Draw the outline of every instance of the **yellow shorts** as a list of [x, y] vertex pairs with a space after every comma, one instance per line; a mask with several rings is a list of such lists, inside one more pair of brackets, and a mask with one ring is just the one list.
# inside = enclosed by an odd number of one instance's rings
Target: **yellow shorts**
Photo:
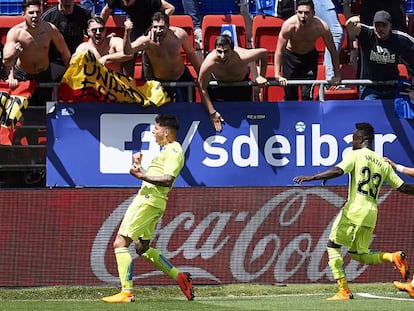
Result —
[[336, 218], [333, 224], [329, 237], [330, 240], [339, 245], [347, 247], [349, 252], [355, 252], [359, 254], [364, 254], [370, 252], [369, 247], [371, 240], [373, 234], [374, 228], [363, 226], [356, 225], [350, 222], [348, 218], [345, 217], [341, 211]]
[[137, 195], [131, 203], [128, 208], [121, 223], [118, 233], [120, 235], [131, 238], [134, 241], [140, 238], [144, 240], [151, 240], [157, 223], [163, 214], [163, 210], [155, 207], [147, 203], [147, 200], [142, 196]]

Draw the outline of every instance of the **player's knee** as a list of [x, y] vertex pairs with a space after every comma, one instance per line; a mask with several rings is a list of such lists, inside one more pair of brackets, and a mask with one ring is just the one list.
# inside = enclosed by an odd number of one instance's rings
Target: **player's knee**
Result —
[[131, 242], [132, 241], [128, 238], [124, 237], [120, 235], [117, 235], [113, 244], [113, 247], [114, 249], [123, 247], [127, 247]]
[[147, 240], [137, 239], [139, 240], [134, 241], [135, 249], [137, 254], [140, 256], [146, 252], [149, 248], [149, 241]]

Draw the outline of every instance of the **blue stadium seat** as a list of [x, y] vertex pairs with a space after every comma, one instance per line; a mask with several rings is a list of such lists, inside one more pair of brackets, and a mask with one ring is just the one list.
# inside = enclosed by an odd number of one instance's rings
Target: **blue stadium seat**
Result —
[[21, 15], [22, 13], [22, 1], [20, 0], [9, 0], [3, 1], [4, 0], [0, 1], [0, 15]]
[[409, 14], [414, 14], [414, 0], [407, 0], [406, 8], [406, 12], [407, 16]]

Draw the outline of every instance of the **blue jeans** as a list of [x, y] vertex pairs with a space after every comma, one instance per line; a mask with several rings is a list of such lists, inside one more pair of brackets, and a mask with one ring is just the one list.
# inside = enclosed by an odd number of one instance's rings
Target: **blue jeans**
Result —
[[[331, 0], [314, 0], [315, 6], [315, 14], [320, 18], [327, 23], [332, 34], [333, 39], [338, 55], [341, 50], [342, 43], [344, 39], [344, 31], [342, 26], [339, 21], [336, 10], [335, 6]], [[327, 48], [326, 50], [325, 48], [324, 63], [326, 70], [326, 79], [331, 80], [334, 75], [331, 56]]]
[[195, 30], [197, 29], [201, 29], [201, 22], [199, 14], [199, 4], [198, 0], [182, 0], [183, 10], [184, 8], [184, 13], [188, 15], [192, 18]]

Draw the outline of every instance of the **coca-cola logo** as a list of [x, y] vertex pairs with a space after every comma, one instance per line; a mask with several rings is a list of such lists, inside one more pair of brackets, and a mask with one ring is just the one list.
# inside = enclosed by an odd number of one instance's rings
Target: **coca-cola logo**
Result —
[[[205, 262], [226, 258], [227, 262], [221, 264], [227, 266], [235, 282], [253, 282], [265, 274], [271, 274], [275, 283], [287, 281], [301, 269], [306, 269], [307, 280], [314, 282], [325, 278], [334, 280], [324, 257], [330, 229], [334, 216], [325, 222], [320, 234], [313, 230], [308, 230], [312, 224], [311, 219], [304, 219], [311, 208], [317, 212], [317, 206], [313, 206], [309, 201], [315, 202], [315, 197], [335, 209], [333, 216], [343, 205], [346, 199], [328, 188], [314, 187], [293, 187], [270, 198], [263, 206], [254, 210], [241, 210], [215, 211], [211, 210], [201, 218], [191, 211], [180, 212], [164, 225], [161, 220], [157, 226], [153, 247], [159, 249], [164, 256], [173, 261], [174, 257], [181, 256], [186, 260], [185, 270], [191, 273], [194, 278], [206, 279], [215, 282], [221, 282], [221, 276], [207, 269]], [[112, 254], [112, 240], [122, 218], [134, 195], [121, 203], [103, 223], [95, 238], [91, 252], [91, 268], [97, 279], [107, 283], [119, 283], [118, 276], [110, 273], [105, 261], [107, 251]], [[367, 266], [351, 260], [344, 265], [349, 282], [354, 280], [366, 270]], [[296, 227], [301, 226], [290, 239], [281, 238], [283, 231]], [[178, 246], [174, 238], [179, 230], [184, 230], [187, 236]], [[144, 279], [161, 274], [158, 270], [140, 274], [134, 278]], [[238, 235], [228, 230], [230, 226], [239, 228]], [[379, 199], [379, 204], [389, 196], [391, 189]], [[137, 256], [131, 245], [131, 252], [134, 260]], [[274, 226], [268, 226], [269, 218], [273, 219]], [[223, 256], [226, 252], [230, 256]], [[344, 255], [347, 249], [343, 249]]]

